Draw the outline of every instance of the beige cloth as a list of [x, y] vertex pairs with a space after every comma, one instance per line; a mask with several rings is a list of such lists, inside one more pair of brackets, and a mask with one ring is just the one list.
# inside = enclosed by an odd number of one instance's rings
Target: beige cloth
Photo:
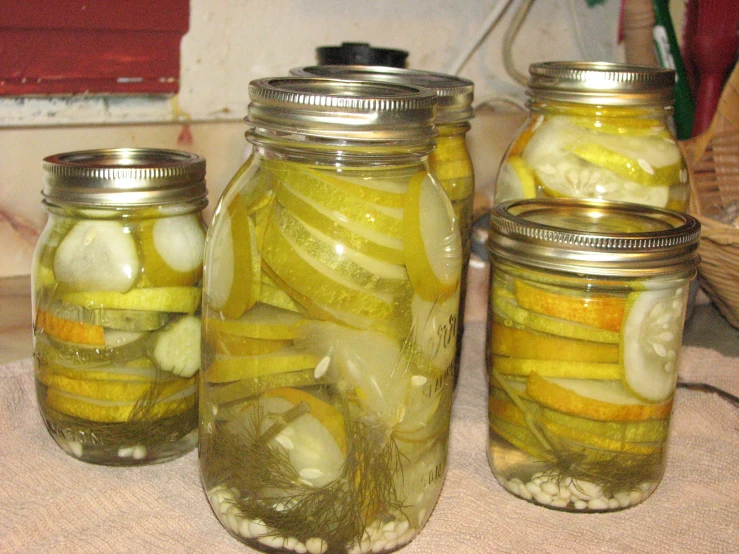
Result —
[[[454, 406], [450, 455], [445, 484], [437, 507], [424, 530], [401, 553], [510, 553], [547, 552], [556, 553], [675, 552], [706, 553], [739, 552], [739, 409], [714, 394], [682, 390], [677, 392], [666, 475], [654, 494], [641, 505], [613, 514], [569, 514], [532, 505], [506, 492], [493, 478], [486, 461], [486, 390], [483, 361], [484, 324], [472, 323], [466, 327], [462, 374]], [[0, 552], [78, 553], [138, 552], [221, 553], [253, 551], [231, 537], [213, 516], [199, 482], [196, 451], [167, 464], [137, 468], [112, 468], [81, 463], [62, 452], [43, 428], [36, 405], [30, 358], [0, 368]], [[683, 348], [681, 374], [684, 379], [708, 382], [739, 395], [739, 361], [699, 347]]]

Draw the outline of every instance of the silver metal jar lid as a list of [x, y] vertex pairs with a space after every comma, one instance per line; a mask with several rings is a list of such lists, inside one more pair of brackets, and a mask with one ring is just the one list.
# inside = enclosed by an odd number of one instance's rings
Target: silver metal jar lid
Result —
[[261, 137], [284, 139], [288, 136], [317, 139], [322, 145], [340, 145], [355, 142], [413, 147], [433, 148], [436, 98], [432, 91], [406, 85], [360, 81], [351, 81], [310, 77], [277, 77], [254, 80], [249, 85], [250, 102], [245, 120], [249, 126], [247, 137], [252, 141]]
[[312, 76], [339, 79], [380, 81], [426, 88], [433, 90], [438, 98], [436, 120], [437, 124], [465, 122], [473, 117], [472, 103], [474, 94], [474, 83], [466, 79], [450, 75], [425, 71], [381, 66], [353, 65], [319, 65], [291, 69], [290, 74], [296, 76]]
[[48, 202], [90, 207], [136, 207], [199, 201], [205, 201], [207, 193], [205, 181], [206, 163], [203, 157], [189, 152], [148, 148], [114, 148], [68, 152], [50, 156], [43, 159], [44, 181], [43, 194]]
[[529, 199], [506, 202], [494, 207], [491, 213], [489, 238], [486, 246], [492, 257], [538, 269], [586, 275], [635, 278], [664, 276], [693, 271], [699, 262], [698, 247], [701, 225], [694, 217], [681, 212], [628, 203], [575, 199]]
[[530, 65], [527, 93], [538, 100], [549, 100], [590, 104], [602, 104], [618, 106], [653, 105], [670, 106], [674, 101], [675, 71], [671, 69], [636, 65], [600, 62], [543, 62]]

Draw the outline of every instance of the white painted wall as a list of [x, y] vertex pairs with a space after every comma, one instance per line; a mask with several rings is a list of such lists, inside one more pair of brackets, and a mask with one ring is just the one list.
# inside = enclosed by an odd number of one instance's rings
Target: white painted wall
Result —
[[[191, 0], [190, 29], [181, 44], [181, 92], [171, 97], [0, 98], [0, 276], [26, 274], [30, 267], [29, 252], [45, 219], [40, 202], [41, 159], [46, 155], [75, 149], [120, 146], [154, 146], [194, 150], [206, 156], [211, 203], [208, 215], [228, 179], [242, 161], [245, 143], [242, 122], [248, 102], [247, 85], [254, 78], [287, 74], [292, 67], [316, 64], [315, 47], [350, 42], [368, 42], [374, 46], [409, 50], [408, 67], [451, 73], [462, 55], [482, 42], [457, 73], [476, 82], [476, 99], [490, 99], [496, 109], [480, 111], [470, 135], [478, 184], [485, 187], [493, 177], [503, 149], [523, 116], [512, 105], [496, 103], [503, 96], [522, 102], [524, 89], [505, 73], [501, 52], [505, 32], [515, 11], [524, 0], [513, 0], [490, 32], [482, 37], [483, 24], [499, 0]], [[620, 0], [534, 0], [513, 47], [515, 65], [521, 73], [534, 61], [577, 59], [622, 60], [622, 54], [615, 42]]]

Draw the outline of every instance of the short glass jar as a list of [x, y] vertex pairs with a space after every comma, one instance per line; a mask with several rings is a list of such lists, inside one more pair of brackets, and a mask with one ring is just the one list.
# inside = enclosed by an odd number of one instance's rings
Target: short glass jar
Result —
[[261, 550], [308, 552], [392, 551], [415, 538], [434, 508], [445, 474], [450, 416], [462, 247], [452, 205], [439, 183], [429, 172], [426, 158], [433, 147], [435, 96], [429, 91], [395, 84], [283, 76], [250, 83], [247, 139], [253, 146], [252, 155], [227, 186], [218, 205], [206, 242], [203, 297], [204, 357], [200, 401], [200, 474], [215, 515], [234, 537]]
[[673, 112], [675, 73], [670, 69], [598, 62], [545, 62], [530, 65], [528, 87], [530, 116], [509, 147], [502, 161], [495, 188], [494, 203], [523, 198], [546, 197], [586, 198], [630, 202], [681, 211], [688, 209], [689, 187], [687, 169], [679, 147], [670, 127]]
[[471, 127], [469, 122], [474, 115], [472, 104], [475, 86], [472, 81], [451, 75], [418, 70], [377, 66], [347, 65], [320, 65], [293, 69], [290, 74], [298, 76], [312, 76], [342, 79], [379, 81], [403, 84], [430, 89], [438, 96], [435, 123], [437, 128], [436, 147], [430, 154], [428, 159], [431, 171], [440, 182], [452, 202], [460, 229], [463, 251], [462, 277], [460, 293], [457, 341], [457, 358], [455, 370], [455, 383], [458, 376], [464, 323], [467, 273], [471, 249], [471, 240], [474, 192], [475, 187], [472, 161], [467, 145], [466, 136]]
[[108, 465], [140, 465], [167, 461], [190, 451], [197, 443], [197, 382], [200, 363], [200, 317], [202, 262], [205, 234], [201, 213], [206, 204], [205, 159], [187, 152], [155, 149], [119, 148], [64, 153], [44, 158], [44, 205], [49, 217], [35, 250], [32, 272], [35, 376], [38, 404], [48, 431], [65, 452], [83, 461]]
[[642, 502], [653, 492], [663, 475], [689, 281], [695, 276], [700, 225], [694, 218], [683, 213], [631, 204], [565, 199], [533, 199], [500, 204], [492, 210], [489, 249], [492, 269], [486, 354], [489, 373], [489, 463], [499, 483], [514, 494], [533, 503], [565, 511], [596, 512], [622, 509]]

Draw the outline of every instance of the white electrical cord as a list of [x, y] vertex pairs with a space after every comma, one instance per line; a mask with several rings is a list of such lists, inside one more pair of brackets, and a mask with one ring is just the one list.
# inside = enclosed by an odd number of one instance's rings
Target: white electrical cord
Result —
[[515, 13], [507, 29], [503, 40], [502, 51], [504, 66], [507, 72], [514, 80], [523, 85], [527, 85], [528, 80], [528, 76], [518, 71], [513, 60], [512, 50], [514, 40], [524, 21], [534, 0], [522, 0]]
[[479, 31], [467, 48], [462, 51], [451, 67], [448, 73], [452, 75], [458, 75], [461, 70], [469, 59], [479, 47], [487, 35], [494, 27], [505, 10], [513, 0], [497, 0], [492, 10], [481, 26]]

